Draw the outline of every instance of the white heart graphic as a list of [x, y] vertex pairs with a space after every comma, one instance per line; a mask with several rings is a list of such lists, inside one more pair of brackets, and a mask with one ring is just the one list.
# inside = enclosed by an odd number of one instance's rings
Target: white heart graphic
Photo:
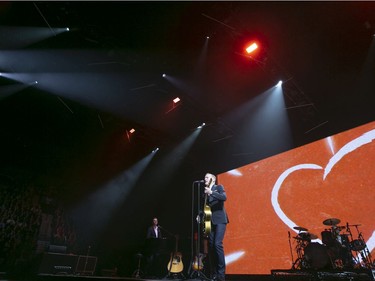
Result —
[[[275, 183], [272, 191], [271, 198], [272, 205], [276, 213], [281, 220], [290, 228], [297, 233], [299, 232], [293, 228], [297, 226], [283, 211], [278, 201], [278, 195], [284, 181], [289, 175], [296, 171], [307, 169], [317, 169], [324, 170], [323, 180], [325, 180], [335, 165], [337, 163], [344, 157], [362, 146], [372, 142], [375, 138], [375, 130], [371, 130], [359, 137], [349, 142], [344, 146], [335, 154], [331, 157], [328, 163], [325, 168], [315, 164], [300, 164], [289, 168], [281, 174]], [[366, 243], [367, 247], [370, 252], [374, 249], [375, 245], [375, 230], [373, 230], [372, 234]]]

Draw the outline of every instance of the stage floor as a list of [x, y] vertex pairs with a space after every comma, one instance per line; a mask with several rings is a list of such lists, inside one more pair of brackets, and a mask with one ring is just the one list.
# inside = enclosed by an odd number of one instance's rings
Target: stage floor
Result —
[[[332, 271], [295, 270], [273, 269], [270, 274], [258, 275], [254, 274], [238, 275], [226, 275], [226, 281], [347, 281], [375, 281], [375, 270], [364, 269], [349, 271]], [[163, 278], [154, 279], [113, 276], [78, 275], [76, 274], [39, 274], [32, 276], [21, 277], [13, 276], [9, 276], [5, 273], [0, 273], [0, 281], [112, 281], [116, 280], [133, 281], [159, 281], [163, 280], [186, 281], [212, 281], [204, 276], [200, 276], [192, 278], [182, 276], [174, 275], [167, 276]]]

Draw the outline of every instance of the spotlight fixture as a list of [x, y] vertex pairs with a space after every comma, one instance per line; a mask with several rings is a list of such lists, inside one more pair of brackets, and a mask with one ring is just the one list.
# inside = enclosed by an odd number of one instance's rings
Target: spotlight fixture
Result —
[[163, 72], [162, 77], [166, 77], [166, 74], [164, 73]]
[[135, 129], [133, 128], [128, 131], [132, 134], [135, 132]]
[[210, 39], [210, 37], [208, 36], [206, 36], [206, 39]]
[[160, 148], [155, 148], [152, 152], [152, 153], [156, 153], [159, 149]]
[[255, 51], [258, 47], [257, 43], [254, 42], [252, 43], [245, 48], [246, 52], [248, 53], [246, 54], [250, 54]]
[[69, 26], [68, 28], [67, 26], [66, 31], [70, 31]]
[[279, 87], [281, 87], [282, 83], [282, 80], [280, 80], [277, 84], [276, 86]]
[[203, 127], [207, 124], [203, 123], [201, 125], [196, 128], [199, 129], [203, 128]]
[[174, 104], [178, 103], [180, 100], [180, 98], [179, 97], [175, 97], [177, 98], [173, 99]]

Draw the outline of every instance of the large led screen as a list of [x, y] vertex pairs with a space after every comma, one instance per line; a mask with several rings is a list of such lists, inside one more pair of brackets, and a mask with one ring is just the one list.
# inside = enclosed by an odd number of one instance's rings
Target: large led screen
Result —
[[[344, 241], [338, 241], [348, 246], [354, 267], [362, 267], [367, 260], [360, 257], [364, 253], [374, 257], [375, 235], [375, 141], [375, 122], [367, 124], [286, 152], [218, 175], [218, 182], [224, 185], [227, 193], [226, 207], [230, 221], [224, 241], [227, 265], [227, 274], [269, 274], [272, 269], [291, 269], [301, 252], [297, 254], [297, 249], [301, 249], [301, 242], [309, 244], [303, 246], [302, 257], [309, 254], [309, 263], [319, 262], [313, 266], [326, 268], [325, 255], [327, 247], [323, 236], [329, 232]], [[311, 241], [304, 241], [303, 236], [306, 232]], [[359, 248], [354, 247], [359, 243]]]

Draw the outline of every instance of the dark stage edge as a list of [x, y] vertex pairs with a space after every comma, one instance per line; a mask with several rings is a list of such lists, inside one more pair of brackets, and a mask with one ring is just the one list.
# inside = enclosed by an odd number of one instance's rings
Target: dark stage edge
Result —
[[[260, 275], [255, 274], [243, 275], [226, 275], [226, 281], [347, 281], [375, 281], [375, 270], [363, 269], [348, 271], [312, 271], [273, 269], [270, 274]], [[173, 277], [154, 279], [110, 276], [112, 277], [89, 275], [57, 274], [40, 274], [28, 277], [17, 278], [8, 276], [0, 273], [0, 281], [113, 281], [117, 280], [132, 281], [159, 281], [163, 280], [186, 281], [207, 281], [207, 279], [201, 278], [175, 278]]]

